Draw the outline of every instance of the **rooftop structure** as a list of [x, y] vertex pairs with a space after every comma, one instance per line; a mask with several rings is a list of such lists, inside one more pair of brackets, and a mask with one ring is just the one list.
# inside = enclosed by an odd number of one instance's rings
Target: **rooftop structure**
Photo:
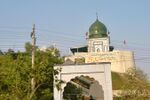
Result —
[[114, 50], [114, 48], [110, 43], [110, 37], [108, 33], [108, 31], [105, 25], [101, 22], [100, 22], [98, 18], [97, 18], [95, 22], [91, 24], [90, 28], [89, 29], [87, 43], [86, 45], [75, 47], [70, 48], [70, 49], [73, 54], [72, 56], [69, 56], [64, 59], [67, 61], [71, 61], [71, 63], [90, 63], [107, 62], [111, 62], [111, 70], [115, 72], [124, 73], [130, 68], [135, 66], [134, 59], [134, 55], [132, 51], [116, 50]]

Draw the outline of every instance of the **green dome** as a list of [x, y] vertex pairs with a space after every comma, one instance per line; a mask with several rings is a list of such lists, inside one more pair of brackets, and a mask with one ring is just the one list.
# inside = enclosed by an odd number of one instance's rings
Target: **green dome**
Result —
[[89, 38], [101, 38], [109, 36], [107, 34], [107, 29], [103, 23], [101, 23], [98, 19], [90, 26], [89, 31]]

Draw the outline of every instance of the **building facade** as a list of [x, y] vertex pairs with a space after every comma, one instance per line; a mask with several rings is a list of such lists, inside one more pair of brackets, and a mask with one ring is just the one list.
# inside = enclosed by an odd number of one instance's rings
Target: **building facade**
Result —
[[79, 63], [77, 62], [82, 59], [83, 63], [90, 63], [107, 62], [111, 62], [111, 70], [115, 72], [124, 73], [130, 68], [134, 67], [135, 66], [134, 57], [134, 53], [132, 51], [114, 50], [114, 47], [110, 45], [110, 38], [109, 33], [105, 25], [101, 22], [97, 18], [95, 22], [90, 26], [89, 31], [87, 42], [87, 45], [80, 47], [76, 47], [70, 48], [73, 54], [73, 55], [66, 57], [65, 59], [66, 63], [68, 60], [75, 63]]

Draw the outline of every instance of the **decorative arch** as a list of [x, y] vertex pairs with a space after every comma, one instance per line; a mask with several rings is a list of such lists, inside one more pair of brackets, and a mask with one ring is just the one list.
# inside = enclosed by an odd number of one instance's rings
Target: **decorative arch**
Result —
[[89, 76], [79, 75], [81, 76], [77, 76], [73, 78], [68, 82], [67, 82], [65, 87], [64, 88], [63, 95], [63, 99], [67, 99], [76, 100], [83, 98], [81, 99], [89, 98], [89, 99], [91, 98], [96, 99], [101, 98], [103, 100], [104, 98], [104, 91], [102, 87], [103, 86], [99, 84], [99, 82]]
[[[67, 100], [63, 98], [68, 98], [64, 96], [68, 96], [70, 98], [68, 95], [69, 94], [71, 90], [65, 94], [66, 88], [69, 86], [77, 91], [76, 93], [71, 93], [74, 94], [79, 94], [74, 98], [78, 98], [83, 96], [82, 95], [86, 97], [86, 96], [92, 98], [96, 97], [96, 98], [100, 97], [100, 99], [105, 100], [112, 100], [112, 91], [111, 74], [110, 63], [107, 62], [103, 63], [93, 63], [74, 65], [65, 65], [55, 66], [54, 69], [56, 69], [60, 68], [61, 70], [58, 74], [57, 76], [59, 80], [62, 80], [66, 82], [60, 86], [62, 90], [58, 90], [55, 86], [54, 89], [54, 100]], [[81, 93], [81, 92], [83, 89], [84, 87], [84, 92]], [[80, 100], [78, 99], [70, 99], [73, 100]], [[100, 93], [99, 94], [99, 89], [102, 92]], [[54, 80], [55, 80], [55, 76], [54, 75]], [[85, 99], [88, 100], [88, 99], [89, 98]], [[55, 81], [54, 82], [55, 85]], [[82, 100], [84, 100], [83, 98]]]

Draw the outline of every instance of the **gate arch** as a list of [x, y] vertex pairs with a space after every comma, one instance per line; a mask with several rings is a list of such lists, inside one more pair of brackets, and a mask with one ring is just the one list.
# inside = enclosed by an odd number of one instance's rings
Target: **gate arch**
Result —
[[77, 76], [74, 78], [73, 78], [68, 82], [67, 83], [65, 87], [64, 88], [63, 95], [63, 99], [65, 99], [78, 100], [82, 98], [82, 99], [86, 97], [88, 98], [93, 97], [91, 98], [98, 100], [96, 99], [101, 98], [101, 100], [105, 99], [104, 98], [104, 91], [102, 87], [103, 86], [99, 84], [99, 82], [89, 76], [80, 75], [82, 76]]
[[[67, 88], [67, 83], [69, 83], [73, 81], [73, 79], [84, 79], [88, 77], [90, 78], [88, 79], [93, 79], [94, 84], [93, 85], [92, 83], [93, 87], [92, 89], [87, 89], [91, 91], [91, 92], [88, 92], [88, 94], [92, 94], [92, 90], [93, 91], [99, 88], [93, 88], [95, 87], [99, 87], [100, 90], [100, 86], [102, 88], [103, 92], [103, 97], [104, 99], [102, 100], [112, 100], [112, 91], [111, 74], [111, 70], [110, 66], [111, 64], [107, 62], [103, 62], [105, 63], [92, 63], [77, 65], [65, 65], [55, 66], [54, 69], [61, 69], [61, 71], [57, 76], [59, 80], [61, 80], [66, 81], [64, 82], [66, 83], [61, 85], [62, 90], [57, 90], [56, 86], [55, 88], [54, 86], [54, 100], [66, 100], [64, 99], [63, 98], [63, 93], [65, 89], [66, 86]], [[54, 79], [55, 81], [55, 77], [54, 75]], [[55, 82], [54, 80], [54, 84], [55, 86]], [[97, 94], [96, 97], [98, 97]], [[99, 93], [98, 94], [99, 96]]]

